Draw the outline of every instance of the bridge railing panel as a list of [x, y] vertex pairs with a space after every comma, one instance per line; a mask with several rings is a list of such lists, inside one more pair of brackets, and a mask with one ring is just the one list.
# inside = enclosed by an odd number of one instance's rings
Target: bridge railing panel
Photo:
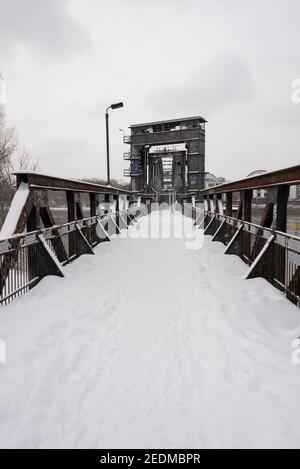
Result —
[[144, 210], [132, 206], [125, 210], [113, 211], [56, 226], [33, 231], [28, 233], [17, 234], [10, 238], [0, 241], [0, 305], [6, 305], [19, 296], [27, 292], [36, 285], [44, 277], [51, 274], [63, 276], [63, 267], [83, 254], [93, 254], [93, 248], [102, 242], [110, 240], [109, 236], [120, 233], [122, 229], [127, 229], [130, 223], [138, 218], [147, 214]]
[[36, 233], [31, 233], [23, 236], [19, 236], [12, 239], [0, 242], [0, 304], [7, 304], [13, 299], [25, 293], [35, 286], [40, 279], [38, 270], [40, 255], [40, 248], [38, 239]]
[[274, 286], [285, 294], [288, 299], [298, 306], [300, 306], [300, 238], [283, 232], [232, 217], [202, 209], [196, 209], [196, 220], [202, 213], [202, 220], [206, 219], [206, 227], [204, 233], [212, 236], [212, 240], [221, 242], [226, 246], [225, 253], [239, 256], [250, 268], [245, 278], [251, 278], [259, 276], [264, 278]]

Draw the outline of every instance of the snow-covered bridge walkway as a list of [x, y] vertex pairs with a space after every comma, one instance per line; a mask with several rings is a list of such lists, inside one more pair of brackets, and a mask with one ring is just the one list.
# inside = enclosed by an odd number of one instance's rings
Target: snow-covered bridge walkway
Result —
[[[291, 362], [292, 342], [300, 334], [300, 311], [262, 279], [242, 280], [247, 268], [237, 257], [223, 255], [224, 247], [207, 239], [201, 249], [187, 250], [185, 240], [113, 238], [111, 242], [98, 245], [95, 256], [85, 256], [66, 267], [67, 278], [48, 277], [29, 293], [1, 310], [0, 336], [7, 343], [7, 364], [0, 367], [0, 447], [191, 447], [297, 447], [300, 443], [300, 367]], [[166, 226], [171, 215], [163, 211], [163, 221]], [[148, 216], [156, 223], [159, 213]], [[148, 218], [142, 218], [141, 227], [146, 226]], [[193, 221], [187, 220], [190, 231]]]

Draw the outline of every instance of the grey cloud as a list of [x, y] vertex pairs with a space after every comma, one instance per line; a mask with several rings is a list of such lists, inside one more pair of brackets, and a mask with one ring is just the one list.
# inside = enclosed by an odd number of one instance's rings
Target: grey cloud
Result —
[[78, 27], [71, 17], [67, 10], [68, 0], [0, 0], [0, 51], [2, 55], [10, 55], [18, 45], [25, 45], [41, 53], [46, 52], [58, 56], [69, 54], [85, 47], [90, 40], [83, 30]]
[[149, 102], [157, 111], [166, 113], [166, 109], [169, 113], [197, 112], [201, 111], [204, 115], [212, 114], [215, 111], [233, 104], [247, 101], [255, 96], [255, 85], [248, 65], [245, 59], [241, 56], [230, 53], [217, 54], [214, 60], [200, 67], [182, 83], [178, 85], [167, 83], [149, 97]]
[[43, 156], [46, 155], [53, 160], [58, 160], [72, 158], [79, 156], [83, 156], [88, 147], [88, 141], [82, 138], [74, 138], [70, 139], [64, 138], [60, 138], [56, 137], [55, 139], [50, 139], [44, 140], [39, 143], [35, 149], [36, 153]]

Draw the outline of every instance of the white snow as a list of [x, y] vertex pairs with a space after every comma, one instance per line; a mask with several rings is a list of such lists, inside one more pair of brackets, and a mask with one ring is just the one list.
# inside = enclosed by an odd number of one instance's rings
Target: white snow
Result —
[[23, 208], [29, 195], [29, 189], [28, 185], [22, 181], [13, 199], [8, 213], [2, 228], [0, 232], [0, 241], [12, 237], [14, 233]]
[[[26, 295], [0, 310], [0, 338], [6, 341], [6, 365], [0, 365], [0, 447], [46, 447], [97, 448], [140, 447], [170, 448], [233, 447], [300, 447], [300, 366], [291, 362], [292, 343], [300, 334], [300, 311], [263, 279], [243, 280], [247, 267], [238, 257], [224, 255], [224, 246], [206, 239], [202, 249], [188, 250], [184, 240], [152, 239], [123, 239], [114, 236], [111, 241], [97, 246], [95, 256], [84, 256], [66, 267], [68, 278], [48, 277]], [[158, 223], [159, 213], [155, 212], [149, 217], [154, 223]], [[163, 212], [162, 218], [165, 226], [170, 216], [168, 212]], [[148, 223], [146, 217], [141, 220], [141, 230]], [[181, 215], [175, 214], [178, 223]]]

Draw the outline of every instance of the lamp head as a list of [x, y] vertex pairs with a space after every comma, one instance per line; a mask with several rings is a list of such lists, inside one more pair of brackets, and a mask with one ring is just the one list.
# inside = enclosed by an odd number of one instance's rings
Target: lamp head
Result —
[[113, 109], [122, 108], [124, 106], [123, 102], [117, 102], [119, 103], [115, 103], [110, 106], [112, 110]]

